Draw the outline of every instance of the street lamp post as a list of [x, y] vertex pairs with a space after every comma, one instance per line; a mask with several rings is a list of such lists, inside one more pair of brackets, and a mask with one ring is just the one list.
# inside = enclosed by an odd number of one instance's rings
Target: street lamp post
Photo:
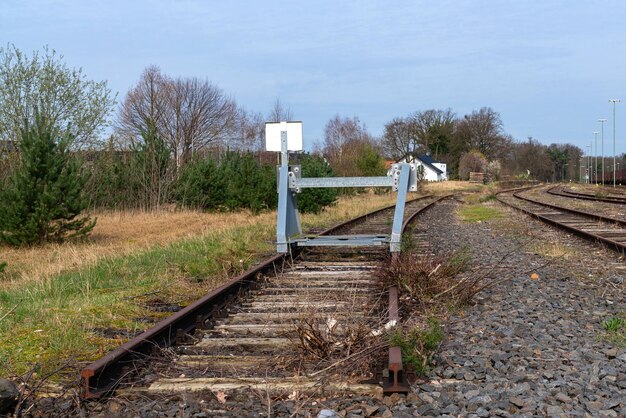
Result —
[[602, 156], [602, 183], [604, 186], [605, 180], [605, 171], [604, 150], [604, 122], [608, 121], [606, 119], [601, 118], [597, 120], [601, 123], [602, 128], [601, 131], [601, 138], [602, 148], [601, 152]]
[[585, 183], [590, 183], [590, 181], [589, 179], [591, 174], [591, 170], [589, 168], [589, 160], [591, 157], [591, 153], [590, 148], [591, 150], [591, 145], [587, 145], [587, 161], [585, 161]]
[[600, 132], [594, 131], [595, 141], [595, 149], [594, 160], [595, 158], [594, 171], [595, 182], [597, 185], [598, 181], [597, 177], [598, 175], [598, 167], [597, 156], [598, 152], [597, 147], [597, 137], [599, 133]]
[[593, 147], [593, 143], [592, 141], [591, 145], [587, 145], [587, 183], [591, 183], [591, 150]]
[[582, 183], [582, 156], [579, 160], [579, 183]]
[[615, 189], [616, 183], [616, 145], [615, 120], [615, 104], [622, 101], [619, 99], [608, 99], [610, 100], [608, 101], [613, 103], [613, 156], [613, 186]]

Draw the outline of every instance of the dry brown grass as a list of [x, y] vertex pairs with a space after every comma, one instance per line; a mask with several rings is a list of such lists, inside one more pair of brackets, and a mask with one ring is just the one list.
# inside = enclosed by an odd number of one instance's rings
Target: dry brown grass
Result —
[[256, 216], [246, 212], [209, 214], [196, 211], [163, 211], [151, 213], [111, 212], [93, 214], [99, 219], [90, 238], [80, 242], [69, 242], [61, 244], [49, 244], [37, 247], [23, 248], [0, 247], [0, 258], [8, 263], [6, 275], [9, 279], [5, 280], [2, 287], [6, 288], [10, 283], [23, 284], [30, 281], [43, 281], [64, 271], [80, 269], [94, 264], [105, 257], [122, 256], [135, 252], [169, 244], [180, 239], [203, 236], [210, 232], [226, 231], [236, 226], [244, 226], [272, 222], [274, 214], [268, 213]]
[[458, 192], [472, 192], [479, 191], [486, 187], [485, 185], [475, 183], [471, 183], [467, 181], [446, 181], [444, 182], [427, 182], [423, 184], [422, 191], [425, 193], [431, 193], [440, 194]]
[[574, 249], [560, 242], [556, 241], [557, 242], [540, 241], [530, 247], [532, 252], [543, 256], [549, 258], [561, 258], [568, 259], [572, 257], [575, 253]]
[[[0, 246], [0, 260], [8, 263], [1, 288], [7, 289], [15, 285], [21, 286], [29, 282], [43, 282], [51, 277], [68, 270], [79, 270], [93, 265], [103, 258], [122, 256], [157, 247], [163, 247], [171, 243], [182, 239], [205, 236], [209, 233], [224, 232], [240, 227], [259, 225], [274, 225], [276, 221], [276, 211], [255, 215], [247, 211], [232, 213], [205, 213], [197, 211], [184, 210], [182, 211], [164, 211], [148, 213], [136, 212], [109, 212], [93, 213], [99, 219], [91, 236], [84, 241], [59, 244], [50, 244], [29, 248], [15, 248]], [[307, 228], [318, 226], [327, 226], [394, 203], [396, 194], [377, 195], [369, 193], [363, 195], [340, 198], [336, 205], [317, 215], [308, 214], [302, 216], [303, 227]], [[274, 237], [268, 236], [268, 241]]]

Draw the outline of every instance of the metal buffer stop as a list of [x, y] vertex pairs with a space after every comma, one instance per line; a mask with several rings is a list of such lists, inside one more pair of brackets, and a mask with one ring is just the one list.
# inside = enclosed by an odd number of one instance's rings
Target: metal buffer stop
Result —
[[[399, 252], [401, 245], [401, 235], [407, 192], [417, 191], [418, 173], [416, 164], [400, 163], [393, 164], [387, 176], [367, 177], [304, 178], [301, 174], [302, 170], [299, 165], [290, 166], [288, 160], [290, 151], [302, 151], [302, 122], [267, 122], [265, 126], [266, 132], [266, 150], [281, 153], [281, 164], [278, 169], [278, 190], [277, 253], [289, 253], [291, 246], [366, 246], [389, 245], [390, 252]], [[343, 187], [390, 187], [397, 192], [397, 197], [391, 235], [344, 235], [307, 237], [303, 236], [297, 206], [297, 194], [305, 188], [340, 188]]]

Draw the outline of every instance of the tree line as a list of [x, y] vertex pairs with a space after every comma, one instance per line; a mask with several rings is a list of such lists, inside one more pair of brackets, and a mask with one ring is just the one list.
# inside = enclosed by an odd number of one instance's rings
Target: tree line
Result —
[[[41, 220], [35, 241], [61, 238], [78, 232], [87, 233], [93, 222], [79, 215], [87, 208], [156, 210], [166, 205], [213, 210], [232, 210], [246, 208], [256, 212], [276, 207], [276, 155], [264, 152], [264, 121], [293, 120], [292, 111], [278, 100], [267, 114], [246, 110], [214, 83], [195, 77], [170, 77], [155, 66], [147, 67], [119, 103], [105, 81], [90, 81], [81, 70], [69, 67], [55, 50], [46, 48], [29, 56], [12, 45], [0, 48], [0, 203], [0, 225], [24, 225]], [[299, 156], [304, 172], [317, 176], [372, 176], [385, 174], [388, 160], [396, 160], [408, 154], [427, 154], [447, 164], [450, 177], [466, 179], [471, 171], [487, 171], [495, 176], [526, 175], [542, 181], [576, 177], [582, 150], [570, 144], [544, 145], [533, 139], [516, 141], [506, 133], [499, 114], [489, 107], [484, 107], [459, 118], [451, 109], [418, 111], [388, 121], [380, 138], [372, 135], [358, 117], [333, 116], [326, 124], [323, 139], [317, 143], [313, 152]], [[304, 210], [318, 211], [335, 200], [337, 190], [307, 191], [298, 197]], [[4, 241], [15, 240], [19, 233], [2, 230], [0, 236]], [[42, 216], [36, 210], [54, 212], [54, 204], [66, 211]]]

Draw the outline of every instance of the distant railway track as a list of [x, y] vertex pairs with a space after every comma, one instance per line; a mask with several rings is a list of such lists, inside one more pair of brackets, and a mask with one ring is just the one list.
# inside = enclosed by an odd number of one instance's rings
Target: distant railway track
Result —
[[541, 201], [521, 195], [522, 189], [498, 192], [497, 198], [501, 203], [521, 211], [546, 223], [589, 240], [601, 243], [621, 253], [626, 253], [626, 221], [612, 218], [595, 213], [577, 210]]
[[[374, 324], [380, 321], [381, 311], [387, 316], [386, 321], [398, 319], [397, 289], [392, 289], [383, 296], [373, 277], [376, 264], [387, 252], [387, 247], [347, 248], [320, 247], [298, 251], [294, 254], [273, 256], [156, 325], [83, 369], [84, 398], [98, 398], [119, 388], [136, 388], [140, 392], [164, 392], [182, 390], [225, 390], [262, 387], [266, 389], [270, 386], [275, 390], [320, 390], [319, 381], [312, 378], [320, 373], [320, 364], [279, 364], [274, 360], [287, 357], [300, 345], [313, 344], [319, 333], [334, 334], [333, 338], [341, 338], [351, 324]], [[394, 207], [388, 207], [348, 221], [324, 231], [320, 234], [384, 234], [389, 231]], [[388, 393], [406, 391], [399, 347], [390, 347], [388, 354], [384, 391]], [[418, 214], [451, 195], [438, 197], [429, 195], [406, 202], [404, 230]], [[337, 383], [320, 388], [339, 391], [366, 392], [381, 390], [379, 385]], [[154, 358], [160, 358], [159, 379], [146, 379], [143, 371]], [[171, 356], [164, 362], [163, 351], [166, 347]], [[379, 373], [364, 378], [383, 379]]]
[[613, 196], [609, 195], [603, 196], [599, 196], [588, 193], [576, 192], [566, 188], [562, 186], [556, 186], [549, 189], [546, 192], [552, 195], [577, 199], [593, 201], [609, 203], [618, 204], [626, 204], [626, 196]]

